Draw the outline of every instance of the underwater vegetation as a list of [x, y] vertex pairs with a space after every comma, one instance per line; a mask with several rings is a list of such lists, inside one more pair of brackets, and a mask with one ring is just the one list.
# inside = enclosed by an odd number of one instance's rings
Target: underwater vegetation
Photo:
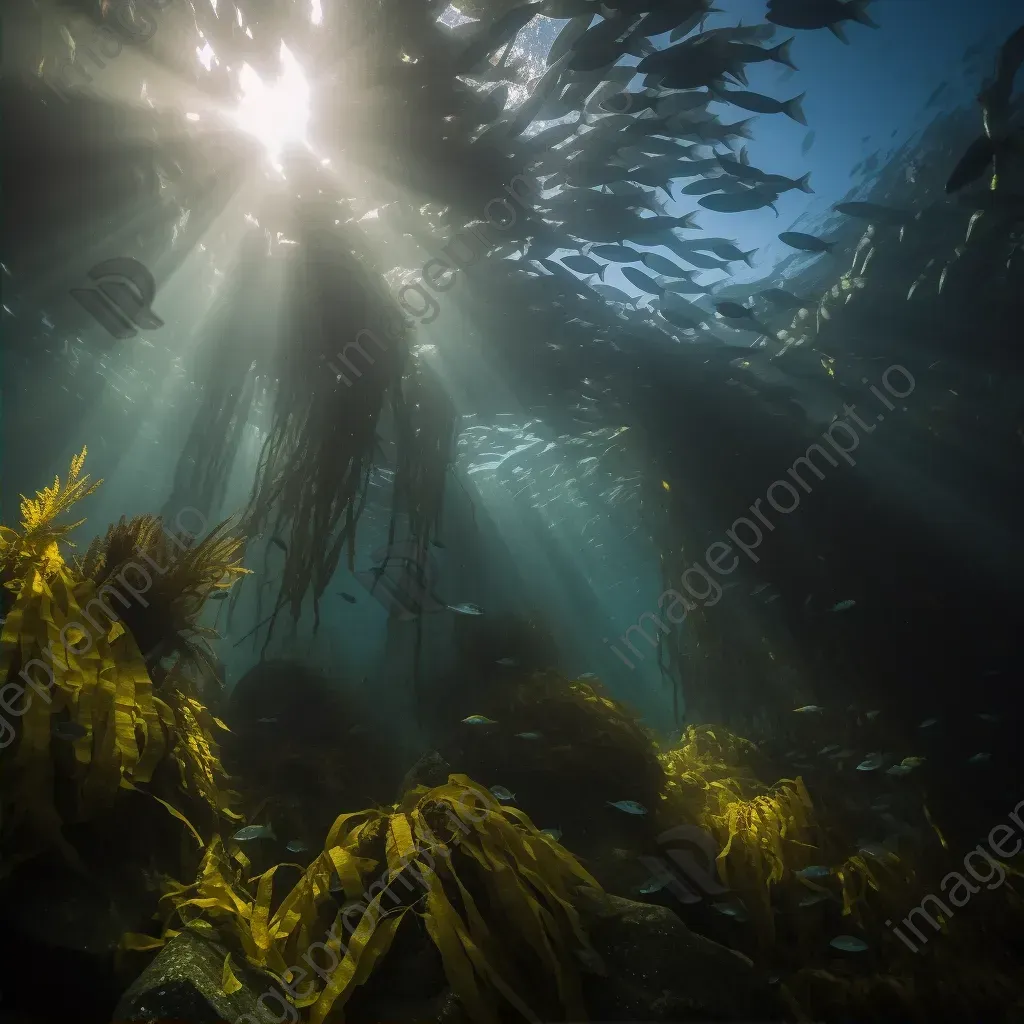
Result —
[[[340, 1010], [388, 952], [400, 929], [418, 919], [441, 956], [446, 977], [472, 1021], [490, 1022], [505, 1018], [498, 1005], [507, 1002], [522, 1019], [538, 1019], [530, 1004], [554, 996], [571, 1020], [584, 1016], [573, 952], [591, 949], [571, 901], [574, 884], [598, 885], [576, 860], [518, 810], [497, 805], [487, 792], [464, 776], [452, 775], [444, 786], [414, 788], [394, 807], [344, 814], [334, 822], [319, 853], [280, 899], [275, 893], [275, 877], [295, 868], [284, 863], [249, 878], [249, 857], [216, 836], [208, 846], [196, 882], [188, 886], [165, 880], [163, 941], [173, 937], [181, 927], [215, 932], [221, 940], [233, 940], [234, 955], [262, 968], [299, 1008], [309, 1008], [309, 1024], [318, 1024]], [[130, 934], [124, 948], [152, 948], [160, 942]], [[233, 983], [230, 952], [224, 963], [225, 989]], [[330, 967], [311, 956], [314, 947], [330, 954]], [[550, 992], [536, 986], [538, 979], [548, 981]]]
[[666, 826], [686, 820], [706, 828], [720, 847], [716, 862], [723, 882], [742, 897], [763, 945], [769, 946], [776, 937], [771, 898], [771, 887], [789, 877], [814, 848], [816, 827], [811, 799], [801, 779], [782, 780], [769, 787], [758, 781], [749, 763], [757, 748], [721, 727], [688, 727], [678, 745], [660, 755], [666, 778], [659, 814]]
[[[105, 857], [112, 872], [158, 879], [123, 922], [122, 968], [192, 935], [223, 945], [220, 990], [237, 994], [255, 971], [305, 1021], [371, 1020], [366, 994], [411, 953], [444, 976], [458, 1021], [675, 1019], [667, 997], [653, 1014], [604, 1015], [586, 1000], [598, 937], [585, 926], [583, 886], [653, 915], [666, 945], [688, 932], [777, 988], [793, 1021], [1016, 1021], [1024, 1018], [1019, 861], [992, 861], [1003, 875], [964, 913], [936, 913], [926, 944], [913, 950], [900, 928], [940, 884], [976, 818], [1017, 783], [992, 743], [954, 761], [923, 743], [953, 716], [991, 721], [1006, 680], [979, 667], [1015, 658], [1014, 597], [983, 564], [992, 552], [1010, 581], [1020, 577], [999, 529], [1024, 440], [1019, 371], [1021, 232], [1019, 105], [1012, 97], [1024, 34], [1007, 39], [977, 109], [943, 112], [817, 223], [776, 236], [800, 251], [755, 285], [695, 283], [698, 271], [755, 265], [745, 244], [705, 237], [685, 208], [766, 210], [811, 188], [801, 166], [790, 179], [750, 165], [750, 120], [721, 121], [710, 102], [805, 122], [800, 102], [722, 88], [726, 75], [745, 87], [746, 65], [793, 64], [771, 25], [716, 25], [711, 1], [458, 0], [481, 23], [454, 25], [434, 0], [315, 3], [259, 6], [254, 40], [240, 9], [213, 2], [168, 13], [153, 57], [204, 96], [231, 89], [227, 62], [265, 64], [267, 41], [303, 28], [342, 73], [318, 103], [319, 137], [346, 173], [287, 160], [287, 185], [267, 185], [215, 332], [195, 321], [198, 368], [189, 374], [172, 331], [104, 355], [32, 308], [33, 262], [50, 274], [54, 236], [90, 236], [85, 210], [127, 225], [126, 195], [147, 209], [133, 244], [148, 264], [224, 276], [232, 255], [218, 224], [263, 159], [178, 123], [180, 111], [141, 102], [41, 105], [39, 81], [4, 83], [23, 103], [32, 131], [15, 189], [15, 253], [5, 255], [5, 324], [19, 363], [9, 406], [31, 442], [11, 454], [35, 472], [105, 400], [135, 423], [161, 423], [138, 410], [170, 402], [164, 452], [177, 466], [165, 514], [123, 518], [75, 557], [65, 516], [95, 490], [80, 453], [66, 477], [21, 503], [20, 526], [0, 526], [0, 896], [64, 893], [54, 875], [108, 895], [87, 872]], [[806, 477], [815, 499], [770, 532], [739, 592], [712, 598], [648, 652], [676, 697], [673, 739], [663, 743], [616, 694], [631, 692], [630, 676], [569, 678], [553, 630], [461, 603], [445, 675], [431, 680], [431, 619], [387, 620], [389, 655], [412, 647], [417, 749], [399, 753], [401, 679], [374, 680], [387, 731], [362, 721], [354, 680], [335, 664], [321, 673], [297, 661], [300, 618], [339, 623], [339, 661], [361, 648], [362, 601], [342, 590], [344, 621], [325, 600], [371, 527], [409, 550], [415, 579], [441, 532], [454, 549], [453, 500], [476, 525], [471, 473], [490, 461], [554, 568], [590, 600], [607, 548], [589, 526], [613, 510], [640, 542], [621, 561], [659, 558], [666, 589], [757, 493], [769, 466], [781, 474], [848, 402], [874, 360], [915, 373], [915, 395], [857, 455], [859, 470]], [[260, 658], [225, 697], [207, 601], [236, 616], [245, 554], [264, 548], [252, 643]], [[671, 858], [662, 834], [706, 834], [718, 893], [683, 900], [648, 867]], [[415, 334], [410, 321], [432, 308], [423, 283], [388, 292], [424, 255], [443, 252], [458, 288], [438, 327]], [[863, 17], [863, 4], [772, 0], [768, 20], [807, 35]], [[87, 16], [99, 24], [121, 6], [104, 2], [53, 21], [35, 77], [54, 74]], [[198, 538], [171, 525], [169, 513], [191, 504], [218, 521], [231, 484], [249, 474], [246, 511]], [[548, 504], [564, 510], [602, 491], [567, 558]], [[484, 212], [499, 235], [464, 264], [452, 255]], [[287, 660], [263, 661], [281, 617], [296, 627]], [[548, 55], [526, 52], [553, 19], [566, 21]], [[73, 948], [61, 899], [43, 930]], [[73, 410], [61, 419], [50, 412], [27, 368]], [[123, 428], [105, 453], [116, 466], [138, 434]], [[497, 228], [486, 211], [508, 193], [514, 223]], [[24, 994], [44, 1014], [53, 976]], [[528, 175], [544, 185], [524, 199], [507, 185]], [[982, 715], [962, 715], [965, 691], [977, 692]], [[464, 560], [484, 577], [483, 543]]]
[[[5, 872], [42, 849], [56, 846], [76, 867], [81, 865], [61, 826], [85, 821], [109, 807], [127, 791], [146, 792], [184, 822], [201, 847], [202, 838], [180, 808], [182, 792], [217, 816], [234, 817], [214, 734], [225, 727], [198, 699], [200, 678], [189, 673], [192, 666], [212, 667], [204, 631], [196, 622], [204, 599], [217, 589], [228, 587], [244, 571], [236, 558], [242, 542], [226, 536], [224, 523], [198, 544], [177, 538], [185, 557], [175, 563], [159, 520], [149, 516], [115, 526], [80, 559], [66, 560], [62, 548], [72, 546], [67, 535], [84, 521], [64, 525], [56, 520], [100, 486], [82, 474], [86, 448], [70, 462], [67, 479], [22, 500], [20, 529], [0, 526], [0, 570], [5, 616], [0, 642], [0, 677], [5, 681], [7, 724], [12, 737], [1, 752], [0, 788]], [[125, 589], [124, 569], [136, 565], [132, 555], [170, 558], [169, 574], [154, 588], [150, 605], [112, 585], [115, 580]], [[139, 642], [156, 643], [158, 652], [175, 658], [169, 668], [151, 671]], [[111, 607], [115, 598], [124, 614]]]
[[[203, 685], [219, 700], [198, 617], [205, 600], [241, 577], [241, 544], [222, 523], [202, 542], [168, 533], [154, 516], [119, 522], [80, 559], [64, 556], [71, 528], [56, 520], [97, 487], [83, 473], [85, 450], [72, 461], [67, 478], [23, 501], [20, 529], [3, 527], [0, 555], [6, 612], [1, 650], [8, 684], [45, 656], [62, 669], [16, 721], [16, 742], [2, 752], [4, 871], [16, 880], [21, 863], [51, 846], [77, 864], [77, 852], [62, 830], [107, 813], [102, 828], [115, 827], [122, 790], [148, 793], [185, 825], [202, 853], [194, 882], [176, 881], [173, 869], [156, 871], [158, 935], [129, 930], [120, 941], [124, 957], [156, 951], [187, 929], [224, 950], [221, 989], [236, 993], [254, 971], [312, 1024], [337, 1019], [401, 949], [430, 949], [463, 1013], [472, 1021], [587, 1019], [580, 972], [603, 971], [581, 920], [582, 885], [662, 904], [672, 896], [658, 884], [635, 889], [625, 866], [660, 852], [655, 834], [685, 824], [706, 831], [716, 846], [715, 872], [726, 893], [674, 908], [688, 926], [750, 956], [759, 971], [772, 971], [791, 1020], [852, 1015], [890, 1021], [935, 1019], [945, 1005], [986, 1010], [990, 1020], [1011, 1020], [1024, 990], [1011, 950], [1023, 906], [1010, 879], [986, 916], [938, 921], [941, 939], [913, 954], [888, 927], [917, 904], [948, 857], [947, 842], [925, 807], [931, 842], [911, 838], [884, 846], [853, 841], [837, 791], [811, 774], [775, 780], [773, 756], [721, 725], [689, 726], [675, 744], [664, 746], [592, 676], [571, 680], [556, 669], [526, 671], [507, 656], [504, 683], [481, 690], [472, 708], [460, 708], [429, 765], [437, 780], [409, 787], [396, 802], [343, 810], [323, 831], [313, 817], [282, 854], [272, 827], [253, 823], [275, 807], [272, 780], [251, 756], [234, 757], [236, 779], [226, 777], [216, 735], [228, 727], [198, 699]], [[319, 727], [328, 745], [349, 719], [343, 706], [330, 711], [330, 687], [297, 664], [269, 662], [239, 688], [232, 714], [242, 737], [261, 724]], [[182, 563], [166, 579], [149, 614], [96, 615], [135, 552], [173, 561], [168, 545], [182, 545]], [[353, 741], [353, 756], [330, 769], [355, 781], [371, 764]], [[149, 669], [135, 630], [163, 654]], [[362, 782], [346, 792], [325, 788], [320, 798], [350, 803]], [[249, 825], [239, 831], [241, 799], [228, 785], [245, 790]], [[482, 635], [466, 649], [478, 660], [493, 642]], [[87, 641], [80, 620], [100, 624]], [[187, 879], [197, 853], [180, 858]]]

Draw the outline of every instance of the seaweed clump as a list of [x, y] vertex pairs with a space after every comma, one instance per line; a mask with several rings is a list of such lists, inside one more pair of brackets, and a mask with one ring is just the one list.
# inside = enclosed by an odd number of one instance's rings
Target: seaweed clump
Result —
[[763, 942], [767, 945], [775, 938], [770, 887], [793, 878], [793, 871], [810, 863], [809, 853], [817, 850], [817, 829], [811, 799], [801, 778], [783, 779], [768, 787], [760, 782], [747, 762], [757, 751], [755, 745], [718, 726], [688, 727], [677, 746], [659, 755], [667, 778], [659, 815], [666, 825], [685, 819], [706, 829], [720, 845], [716, 863], [724, 883], [742, 895]]
[[185, 928], [213, 933], [229, 947], [224, 973], [226, 987], [233, 984], [232, 955], [267, 973], [297, 1008], [309, 1008], [310, 1024], [321, 1024], [330, 1013], [340, 1011], [388, 953], [398, 933], [419, 920], [440, 956], [447, 981], [473, 1021], [497, 1022], [505, 1003], [527, 1020], [544, 1019], [559, 1001], [569, 1020], [585, 1017], [573, 950], [594, 955], [573, 904], [574, 886], [597, 884], [569, 853], [535, 827], [522, 811], [496, 805], [488, 792], [465, 776], [451, 775], [441, 787], [414, 787], [395, 806], [343, 814], [332, 825], [321, 852], [303, 870], [302, 878], [279, 900], [275, 898], [275, 878], [294, 865], [279, 864], [249, 879], [250, 861], [238, 847], [215, 837], [207, 848], [196, 882], [186, 886], [168, 879], [164, 883], [164, 929], [159, 939], [133, 934], [124, 937], [125, 948], [153, 949]]
[[[657, 755], [656, 741], [627, 707], [612, 698], [598, 679], [591, 677], [572, 680], [554, 669], [527, 675], [501, 688], [495, 687], [479, 695], [473, 705], [465, 704], [458, 717], [480, 711], [500, 724], [494, 732], [463, 726], [440, 749], [450, 763], [464, 766], [473, 777], [510, 788], [531, 814], [563, 829], [567, 835], [589, 833], [596, 841], [601, 821], [614, 831], [624, 816], [606, 805], [625, 799], [634, 800], [648, 808], [655, 808], [664, 783], [664, 772]], [[642, 822], [635, 819], [627, 824], [638, 827]]]
[[[93, 545], [84, 561], [66, 561], [60, 545], [72, 546], [66, 536], [83, 521], [62, 526], [55, 520], [100, 485], [82, 474], [86, 448], [71, 461], [67, 478], [21, 501], [21, 530], [0, 526], [0, 584], [6, 616], [0, 636], [0, 671], [12, 720], [4, 720], [10, 734], [1, 754], [0, 797], [5, 844], [18, 852], [4, 863], [5, 872], [46, 847], [57, 847], [72, 864], [83, 867], [73, 847], [62, 834], [63, 824], [88, 821], [113, 804], [121, 791], [145, 791], [186, 824], [201, 847], [201, 836], [178, 806], [180, 790], [166, 774], [158, 780], [158, 769], [176, 765], [181, 788], [219, 816], [234, 817], [213, 731], [224, 727], [197, 698], [192, 682], [176, 663], [155, 685], [133, 628], [146, 635], [146, 614], [158, 615], [159, 604], [143, 612], [110, 581], [116, 569], [131, 564], [125, 544], [133, 536], [153, 551], [157, 520], [112, 528], [105, 541]], [[176, 620], [182, 635], [200, 632], [195, 622], [203, 596], [244, 571], [231, 559], [241, 544], [216, 532], [196, 548], [186, 545], [188, 556], [164, 581], [165, 607], [189, 609]], [[168, 580], [174, 581], [188, 596], [170, 594]], [[117, 580], [138, 599], [140, 594], [120, 574]], [[121, 601], [123, 616], [110, 607], [112, 596]]]

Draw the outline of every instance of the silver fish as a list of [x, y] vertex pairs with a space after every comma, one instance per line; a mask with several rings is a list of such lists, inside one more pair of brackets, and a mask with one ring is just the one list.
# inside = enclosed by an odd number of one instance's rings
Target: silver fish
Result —
[[806, 126], [807, 122], [801, 105], [806, 92], [787, 101], [782, 101], [754, 92], [714, 88], [715, 99], [758, 113], [783, 113], [798, 123]]
[[749, 915], [745, 907], [736, 900], [731, 902], [722, 902], [712, 904], [713, 909], [725, 916], [731, 917], [738, 921], [743, 922], [749, 920]]
[[237, 842], [243, 842], [258, 839], [276, 839], [272, 826], [268, 825], [248, 825], [237, 831], [231, 838]]
[[808, 879], [819, 879], [829, 877], [832, 873], [832, 869], [823, 865], [811, 865], [794, 872], [797, 877]]
[[455, 605], [448, 605], [447, 609], [457, 614], [469, 616], [479, 616], [484, 614], [483, 609], [478, 605], [471, 603], [463, 603]]
[[647, 809], [635, 800], [622, 800], [613, 802], [607, 801], [608, 805], [631, 815], [647, 815]]

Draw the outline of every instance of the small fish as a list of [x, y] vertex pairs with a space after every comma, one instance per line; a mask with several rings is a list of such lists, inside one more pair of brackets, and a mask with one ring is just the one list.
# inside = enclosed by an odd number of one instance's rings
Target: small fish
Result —
[[286, 850], [293, 853], [301, 853], [308, 852], [308, 847], [306, 843], [299, 839], [295, 839], [286, 843]]
[[495, 721], [483, 715], [475, 714], [467, 717], [462, 720], [462, 723], [475, 726], [480, 725], [498, 724]]
[[812, 705], [806, 705], [795, 709], [793, 709], [794, 713], [820, 713], [825, 710], [822, 706]]
[[808, 879], [820, 879], [832, 876], [832, 869], [827, 866], [821, 865], [810, 865], [793, 873], [798, 877]]
[[356, 598], [351, 594], [347, 592], [339, 592], [339, 596], [341, 596], [347, 603], [354, 604], [356, 603]]
[[979, 720], [990, 723], [995, 723], [999, 721], [998, 716], [990, 713], [977, 713], [976, 716]]
[[838, 745], [832, 744], [824, 747], [817, 753], [820, 755], [826, 755], [838, 750], [839, 750]]
[[743, 109], [758, 113], [784, 113], [793, 120], [805, 126], [807, 122], [802, 107], [803, 94], [786, 101], [780, 101], [755, 92], [734, 90], [714, 87], [711, 92], [718, 101], [730, 103]]
[[226, 591], [219, 591], [209, 596], [208, 600], [215, 601], [221, 601], [226, 599], [231, 595]]
[[854, 756], [854, 751], [847, 748], [838, 751], [830, 756], [834, 760], [843, 760]]
[[84, 726], [77, 722], [69, 721], [64, 721], [56, 724], [52, 730], [53, 735], [59, 739], [67, 741], [74, 741], [87, 735], [88, 731]]
[[662, 890], [665, 886], [665, 882], [657, 879], [652, 879], [637, 890], [640, 894], [649, 895]]
[[815, 140], [815, 131], [811, 130], [806, 135], [801, 146], [801, 154], [806, 155], [812, 147]]
[[751, 596], [755, 596], [759, 594], [769, 587], [769, 583], [764, 583], [760, 584], [751, 591]]
[[914, 769], [910, 766], [902, 764], [896, 764], [887, 769], [885, 774], [894, 777], [902, 777], [910, 773]]
[[936, 724], [937, 724], [938, 720], [937, 718], [927, 718], [921, 722], [917, 728], [922, 729], [930, 728]]
[[912, 768], [916, 768], [925, 762], [925, 758], [916, 756], [909, 756], [904, 758], [901, 763], [905, 766]]
[[884, 761], [884, 755], [880, 753], [870, 753], [862, 762], [858, 764], [856, 770], [861, 771], [873, 771], [879, 768]]
[[563, 833], [561, 829], [557, 828], [548, 828], [540, 830], [542, 834], [546, 835], [556, 842], [561, 840]]
[[872, 710], [865, 713], [865, 718], [872, 722], [881, 713], [880, 710]]
[[798, 906], [803, 907], [808, 907], [827, 900], [832, 899], [831, 894], [821, 890], [815, 890], [804, 895], [799, 901]]
[[910, 223], [914, 218], [914, 214], [911, 212], [867, 202], [854, 201], [836, 204], [833, 208], [838, 212], [850, 217], [900, 226]]
[[841, 612], [849, 609], [855, 606], [856, 602], [852, 599], [848, 599], [840, 601], [833, 606], [830, 610], [834, 612]]
[[276, 536], [271, 536], [269, 543], [277, 547], [284, 552], [287, 553], [287, 544], [280, 538]]
[[738, 303], [730, 301], [725, 301], [715, 304], [716, 311], [723, 317], [729, 319], [750, 319], [754, 316], [752, 311]]
[[861, 952], [866, 951], [869, 947], [862, 939], [848, 935], [839, 935], [831, 940], [829, 944], [834, 948], [844, 951], [851, 952]]
[[490, 787], [489, 791], [500, 801], [505, 802], [515, 801], [515, 795], [512, 793], [505, 787], [498, 785]]
[[431, 545], [438, 549], [445, 550], [447, 545], [438, 540], [432, 540]]
[[740, 193], [717, 193], [700, 198], [697, 203], [702, 207], [716, 212], [731, 213], [741, 212], [759, 209], [767, 207], [773, 209], [779, 215], [773, 203], [779, 198], [779, 193], [766, 188], [754, 187]]
[[737, 901], [731, 902], [720, 902], [712, 904], [712, 908], [722, 915], [733, 918], [738, 921], [743, 922], [749, 920], [749, 915], [745, 907]]
[[592, 680], [598, 678], [596, 674], [592, 672], [587, 672], [578, 676], [576, 680]]
[[979, 752], [969, 758], [967, 763], [974, 764], [986, 763], [990, 761], [991, 755], [989, 752]]
[[460, 615], [475, 616], [483, 615], [483, 609], [478, 605], [471, 603], [462, 603], [460, 604], [447, 606], [448, 610]]
[[781, 241], [793, 248], [803, 251], [821, 253], [832, 253], [835, 244], [815, 236], [800, 232], [782, 232], [778, 236]]
[[249, 825], [244, 827], [235, 833], [231, 838], [237, 842], [243, 842], [258, 839], [276, 839], [272, 826], [268, 825]]
[[496, 663], [497, 665], [505, 667], [513, 667], [518, 666], [519, 662], [515, 659], [510, 657], [500, 658]]
[[614, 802], [608, 801], [608, 805], [631, 815], [644, 815], [648, 812], [645, 807], [636, 801], [630, 800], [622, 800]]
[[532, 731], [528, 731], [526, 732], [522, 732], [515, 734], [517, 738], [534, 741], [542, 739], [542, 735], [540, 732]]
[[266, 717], [257, 719], [257, 724], [273, 724], [278, 722], [278, 718], [274, 717]]

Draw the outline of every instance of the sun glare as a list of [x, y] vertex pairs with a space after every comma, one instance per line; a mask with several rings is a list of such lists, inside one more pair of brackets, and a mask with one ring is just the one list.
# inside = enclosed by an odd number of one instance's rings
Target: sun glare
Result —
[[264, 82], [250, 65], [244, 63], [238, 76], [242, 94], [235, 120], [240, 128], [258, 139], [266, 148], [274, 166], [279, 168], [279, 158], [283, 149], [290, 144], [307, 144], [306, 133], [309, 117], [310, 88], [301, 67], [287, 46], [282, 42], [280, 50], [281, 70], [277, 80]]

